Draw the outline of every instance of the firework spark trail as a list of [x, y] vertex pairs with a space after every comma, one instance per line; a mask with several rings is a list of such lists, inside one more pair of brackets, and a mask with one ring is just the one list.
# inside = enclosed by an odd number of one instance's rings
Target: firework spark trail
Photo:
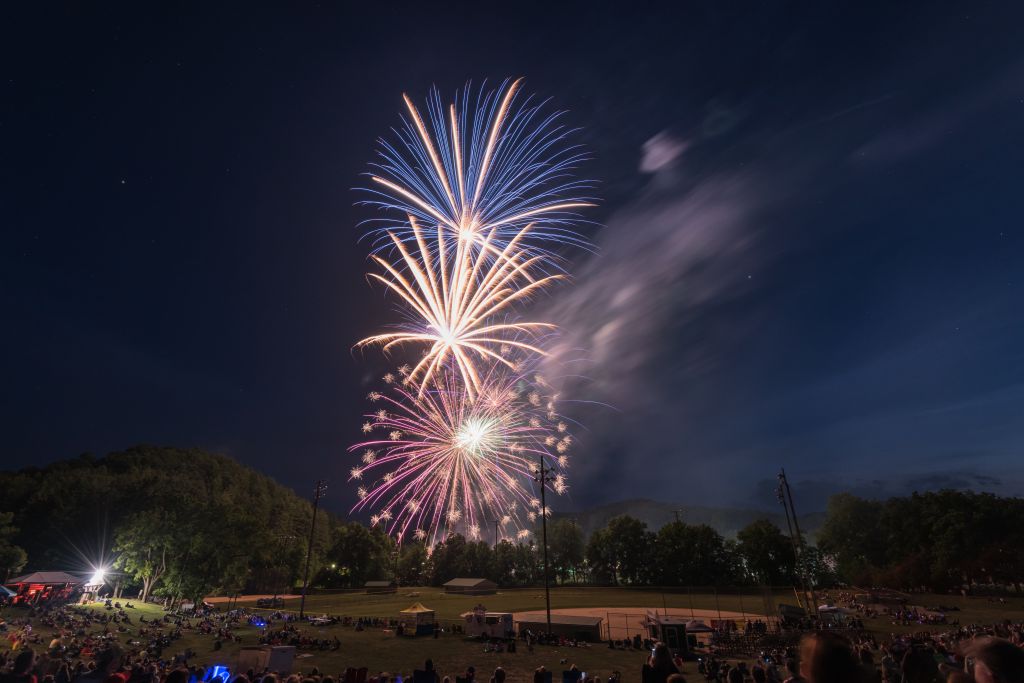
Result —
[[405, 267], [400, 269], [379, 256], [372, 257], [390, 276], [370, 275], [396, 293], [413, 311], [412, 322], [399, 332], [374, 335], [359, 342], [359, 347], [378, 343], [387, 351], [399, 344], [422, 343], [430, 346], [408, 376], [408, 381], [419, 384], [421, 395], [437, 370], [452, 361], [464, 380], [468, 391], [473, 394], [479, 391], [481, 381], [477, 361], [500, 363], [513, 370], [515, 365], [499, 353], [502, 346], [513, 347], [540, 355], [546, 354], [539, 346], [520, 340], [554, 328], [552, 324], [541, 322], [492, 322], [505, 310], [561, 277], [557, 274], [535, 277], [531, 273], [541, 256], [525, 257], [517, 252], [518, 245], [531, 229], [530, 225], [521, 229], [492, 260], [486, 256], [493, 232], [484, 237], [483, 248], [474, 252], [456, 246], [454, 258], [447, 257], [450, 248], [438, 234], [436, 250], [433, 254], [416, 219], [409, 217], [419, 255], [412, 252], [394, 233], [389, 233]]
[[[531, 507], [536, 495], [523, 482], [530, 482], [540, 460], [557, 467], [561, 460], [546, 444], [559, 427], [537, 418], [537, 409], [521, 390], [527, 381], [522, 375], [501, 371], [487, 374], [475, 399], [470, 398], [458, 376], [445, 371], [435, 387], [420, 395], [395, 384], [394, 395], [377, 394], [377, 401], [385, 406], [366, 416], [377, 436], [349, 448], [351, 452], [364, 451], [363, 464], [352, 469], [352, 479], [358, 480], [377, 475], [373, 483], [360, 489], [360, 500], [355, 509], [375, 508], [374, 524], [386, 523], [388, 532], [402, 536], [420, 530], [437, 540], [442, 528], [460, 526], [472, 530], [500, 515], [499, 523], [510, 530], [522, 526], [522, 513]], [[552, 485], [554, 492], [565, 492], [565, 475], [558, 475]]]
[[[425, 225], [435, 226], [442, 239], [482, 245], [486, 237], [498, 250], [517, 235], [524, 225], [540, 222], [532, 237], [537, 243], [586, 246], [586, 242], [571, 228], [579, 219], [577, 210], [594, 205], [585, 194], [592, 183], [572, 179], [570, 173], [585, 157], [576, 146], [559, 146], [571, 131], [558, 124], [559, 114], [541, 115], [541, 105], [532, 105], [530, 97], [517, 106], [516, 99], [521, 79], [505, 84], [503, 97], [497, 92], [480, 93], [474, 110], [470, 113], [467, 95], [450, 105], [446, 113], [436, 89], [428, 96], [426, 121], [408, 96], [403, 97], [409, 115], [394, 144], [381, 139], [380, 161], [370, 175], [375, 187], [367, 189], [374, 197], [363, 202], [404, 217], [412, 215]], [[386, 221], [384, 226], [370, 231], [377, 251], [390, 249], [392, 232], [405, 242], [416, 239], [409, 224]], [[524, 250], [555, 260], [555, 254], [543, 246], [532, 243], [523, 245]]]

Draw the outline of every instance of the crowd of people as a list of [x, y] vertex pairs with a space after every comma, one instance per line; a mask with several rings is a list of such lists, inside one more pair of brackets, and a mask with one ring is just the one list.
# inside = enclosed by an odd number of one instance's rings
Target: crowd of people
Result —
[[[177, 643], [188, 634], [208, 638], [216, 651], [227, 641], [240, 642], [242, 625], [258, 626], [258, 644], [291, 646], [308, 651], [339, 650], [342, 644], [338, 636], [317, 637], [308, 622], [287, 613], [256, 613], [240, 609], [219, 612], [203, 608], [196, 613], [182, 614], [170, 612], [149, 620], [126, 604], [108, 603], [103, 611], [71, 605], [35, 607], [0, 626], [10, 648], [0, 652], [0, 683], [397, 683], [398, 677], [383, 673], [372, 675], [364, 668], [349, 668], [329, 676], [314, 668], [308, 673], [281, 677], [271, 670], [212, 671], [194, 663], [195, 653]], [[1005, 621], [986, 625], [946, 624], [947, 628], [897, 635], [881, 641], [864, 631], [819, 630], [806, 634], [798, 644], [764, 648], [755, 658], [736, 658], [712, 646], [702, 653], [695, 666], [697, 679], [718, 683], [1024, 683], [1024, 622]], [[610, 643], [610, 647], [645, 652], [646, 661], [638, 672], [642, 683], [681, 683], [684, 660], [662, 643], [636, 637]], [[428, 659], [423, 668], [404, 678], [405, 683], [467, 683], [479, 681], [504, 682], [506, 673], [499, 667], [478, 679], [474, 667], [443, 677]], [[598, 677], [564, 658], [558, 678], [541, 666], [534, 673], [534, 682], [617, 683], [637, 679], [614, 672]], [[585, 645], [563, 638], [525, 632], [520, 635], [531, 654], [534, 644], [556, 646], [566, 655], [571, 647]], [[334, 617], [330, 622], [358, 629], [391, 627], [394, 620]], [[750, 621], [741, 630], [750, 636], [771, 635], [765, 622]], [[503, 642], [499, 648], [487, 641], [483, 653], [516, 651]]]

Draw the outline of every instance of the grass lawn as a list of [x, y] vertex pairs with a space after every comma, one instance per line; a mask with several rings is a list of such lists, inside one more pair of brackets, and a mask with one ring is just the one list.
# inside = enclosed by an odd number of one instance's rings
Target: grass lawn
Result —
[[[368, 595], [360, 592], [315, 594], [307, 596], [306, 614], [329, 614], [351, 616], [392, 616], [417, 601], [436, 611], [438, 619], [444, 621], [458, 619], [460, 614], [470, 610], [480, 602], [489, 610], [513, 612], [543, 610], [545, 606], [544, 590], [539, 588], [500, 590], [496, 595], [478, 596], [447, 595], [438, 587], [399, 588], [397, 595]], [[718, 610], [757, 615], [766, 615], [765, 598], [755, 590], [743, 595], [729, 594], [670, 592], [625, 588], [559, 586], [551, 589], [551, 608], [608, 608], [611, 612], [618, 608], [664, 608]], [[777, 590], [768, 595], [772, 613], [777, 602], [795, 602], [791, 590]], [[298, 597], [287, 597], [284, 609], [298, 611]], [[255, 599], [239, 598], [239, 605], [255, 607]]]
[[[432, 658], [438, 671], [443, 675], [461, 675], [470, 664], [477, 669], [478, 677], [486, 681], [495, 667], [502, 666], [509, 674], [508, 681], [532, 681], [532, 671], [542, 664], [551, 671], [560, 672], [574, 663], [589, 673], [600, 673], [604, 679], [614, 670], [622, 671], [625, 681], [638, 680], [644, 657], [641, 653], [609, 650], [605, 645], [596, 644], [589, 648], [562, 648], [537, 646], [531, 655], [523, 645], [516, 653], [484, 653], [480, 643], [466, 640], [459, 636], [443, 635], [439, 638], [398, 638], [378, 630], [356, 631], [350, 627], [335, 626], [323, 628], [307, 627], [318, 637], [332, 638], [336, 634], [343, 643], [338, 651], [315, 652], [296, 660], [294, 670], [308, 672], [315, 666], [323, 672], [336, 675], [349, 666], [367, 666], [372, 673], [383, 671], [410, 676], [414, 668], [422, 668], [425, 658]], [[189, 648], [196, 652], [194, 663], [234, 665], [236, 654], [241, 646], [258, 645], [259, 631], [254, 627], [241, 627], [242, 644], [226, 643], [220, 651], [214, 651], [212, 636], [188, 633], [164, 652], [166, 657]], [[128, 610], [134, 623], [129, 633], [119, 635], [118, 639], [128, 650], [127, 642], [134, 639], [139, 615], [145, 614], [148, 620], [163, 616], [163, 611], [155, 605], [138, 605], [135, 610]], [[21, 618], [25, 611], [7, 609], [0, 613], [3, 618]], [[52, 636], [51, 629], [35, 626], [46, 644]], [[97, 605], [90, 608], [103, 612], [102, 606]], [[561, 659], [568, 659], [567, 665], [560, 664]]]
[[[429, 657], [442, 675], [462, 674], [467, 666], [475, 666], [479, 677], [486, 680], [497, 665], [509, 672], [509, 681], [530, 681], [534, 669], [541, 664], [557, 674], [575, 662], [580, 669], [606, 677], [614, 670], [622, 671], [624, 682], [638, 681], [644, 653], [611, 650], [599, 643], [588, 648], [561, 648], [537, 646], [532, 654], [522, 647], [515, 653], [483, 653], [481, 644], [452, 635], [443, 635], [439, 638], [398, 638], [375, 628], [357, 633], [350, 627], [337, 626], [321, 628], [306, 626], [312, 636], [341, 639], [341, 650], [311, 653], [296, 660], [295, 670], [307, 672], [314, 666], [327, 673], [336, 674], [349, 666], [366, 666], [372, 671], [400, 672], [406, 677]], [[504, 591], [492, 596], [448, 596], [437, 588], [400, 589], [397, 595], [368, 595], [359, 593], [312, 595], [307, 600], [307, 613], [391, 617], [416, 600], [436, 610], [440, 621], [452, 620], [481, 601], [493, 611], [520, 611], [544, 609], [543, 589]], [[609, 609], [645, 607], [653, 609], [662, 607], [716, 609], [715, 594], [666, 593], [620, 588], [578, 588], [560, 587], [552, 590], [552, 608], [584, 607]], [[990, 623], [1004, 619], [1024, 620], [1024, 598], [1011, 598], [1005, 606], [983, 599], [919, 594], [911, 600], [916, 604], [958, 606], [961, 611], [948, 614], [965, 624], [973, 622]], [[197, 653], [197, 663], [233, 665], [239, 646], [256, 645], [260, 634], [256, 627], [241, 627], [242, 644], [225, 644], [223, 650], [213, 651], [213, 637], [189, 633], [165, 652], [165, 657], [189, 648]], [[747, 594], [741, 601], [738, 595], [718, 595], [717, 609], [740, 612], [764, 611], [764, 601], [760, 595]], [[881, 616], [864, 624], [881, 639], [893, 634], [929, 628], [893, 626]], [[164, 615], [160, 608], [153, 605], [140, 605], [130, 612], [134, 623], [142, 613], [148, 620]], [[10, 619], [25, 615], [21, 610], [7, 610], [0, 614]], [[772, 599], [792, 603], [790, 593], [778, 592]], [[689, 662], [683, 671], [696, 680], [696, 666]], [[134, 639], [135, 625], [130, 633], [119, 635], [122, 644]], [[285, 609], [297, 611], [297, 599], [288, 598]], [[51, 636], [49, 629], [36, 625], [46, 643]], [[239, 599], [239, 606], [253, 606], [254, 600]]]

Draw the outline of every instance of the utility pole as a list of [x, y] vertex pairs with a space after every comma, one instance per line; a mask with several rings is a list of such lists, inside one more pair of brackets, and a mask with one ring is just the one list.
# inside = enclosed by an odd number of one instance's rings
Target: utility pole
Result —
[[539, 458], [539, 464], [535, 481], [540, 483], [541, 501], [542, 532], [544, 575], [547, 633], [547, 635], [551, 635], [551, 614], [550, 601], [549, 578], [548, 546], [546, 532], [546, 486], [550, 470], [546, 467], [542, 455]]
[[304, 618], [304, 608], [306, 599], [309, 577], [309, 573], [314, 537], [319, 501], [321, 497], [327, 491], [327, 484], [325, 480], [318, 480], [314, 492], [314, 503], [307, 554], [305, 565], [304, 577], [302, 593], [300, 604], [300, 619]]
[[675, 517], [675, 521], [678, 523], [682, 521], [681, 516], [681, 515], [686, 510], [682, 509], [674, 509], [673, 512]]
[[488, 524], [494, 524], [495, 529], [494, 544], [494, 548], [496, 552], [499, 541], [499, 528], [500, 520], [488, 520]]
[[808, 614], [817, 615], [817, 601], [812, 581], [805, 575], [805, 566], [803, 562], [803, 557], [805, 546], [798, 522], [797, 516], [793, 502], [792, 493], [783, 467], [778, 475], [779, 485], [777, 489], [777, 496], [785, 511], [790, 534], [794, 549], [797, 572], [801, 582], [805, 601], [809, 601]]

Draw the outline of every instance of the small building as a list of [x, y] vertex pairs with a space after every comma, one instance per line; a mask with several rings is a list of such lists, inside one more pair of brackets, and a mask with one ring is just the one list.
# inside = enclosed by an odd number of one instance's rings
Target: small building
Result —
[[[551, 634], [586, 642], [601, 642], [601, 625], [604, 618], [596, 617], [561, 615], [551, 614]], [[537, 618], [529, 617], [517, 622], [518, 630], [520, 634], [527, 630], [531, 631], [535, 634], [547, 633], [547, 623], [545, 615]]]
[[[679, 616], [662, 615], [648, 612], [646, 620], [647, 631], [651, 640], [664, 642], [673, 654], [684, 656], [688, 650], [687, 632], [689, 623], [693, 623], [696, 630], [698, 622]], [[709, 633], [712, 629], [704, 625], [704, 630]]]
[[404, 629], [406, 635], [432, 635], [434, 632], [436, 619], [435, 616], [435, 611], [418, 602], [400, 612], [399, 617]]
[[82, 586], [85, 582], [82, 578], [60, 571], [41, 571], [23, 575], [10, 580], [5, 584], [15, 595], [11, 602], [20, 603], [33, 603], [46, 600], [55, 599], [63, 600], [69, 598], [77, 587]]
[[445, 592], [449, 594], [476, 595], [490, 595], [495, 594], [498, 585], [493, 582], [482, 578], [456, 578], [444, 584]]
[[368, 594], [392, 594], [397, 592], [397, 584], [393, 581], [367, 581], [364, 585], [365, 592]]

